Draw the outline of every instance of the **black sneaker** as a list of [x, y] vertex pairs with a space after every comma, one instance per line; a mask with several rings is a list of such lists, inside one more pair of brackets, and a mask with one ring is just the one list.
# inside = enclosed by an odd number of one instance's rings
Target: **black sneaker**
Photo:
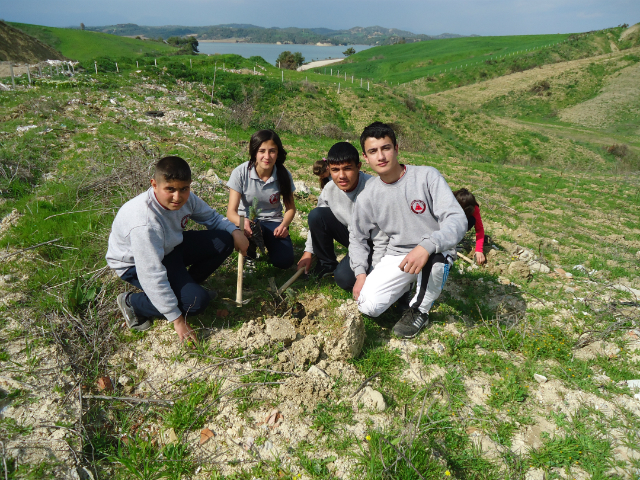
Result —
[[319, 279], [332, 276], [334, 273], [336, 266], [325, 266], [317, 264], [310, 270], [309, 275], [315, 276]]
[[418, 309], [408, 308], [403, 314], [400, 320], [395, 325], [392, 330], [395, 335], [402, 338], [414, 338], [429, 322], [428, 314], [421, 313]]
[[128, 327], [133, 330], [140, 331], [144, 331], [150, 328], [152, 324], [151, 319], [136, 315], [135, 311], [128, 301], [130, 293], [121, 293], [117, 298], [117, 305], [122, 313]]

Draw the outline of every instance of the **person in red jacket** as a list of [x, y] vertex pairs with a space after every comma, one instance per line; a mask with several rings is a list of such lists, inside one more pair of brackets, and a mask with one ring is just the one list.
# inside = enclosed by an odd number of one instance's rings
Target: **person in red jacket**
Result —
[[475, 227], [476, 240], [475, 259], [476, 263], [481, 265], [486, 263], [486, 258], [483, 252], [485, 234], [480, 212], [479, 206], [473, 194], [467, 188], [462, 188], [453, 192], [453, 193], [463, 210], [468, 220], [468, 231]]

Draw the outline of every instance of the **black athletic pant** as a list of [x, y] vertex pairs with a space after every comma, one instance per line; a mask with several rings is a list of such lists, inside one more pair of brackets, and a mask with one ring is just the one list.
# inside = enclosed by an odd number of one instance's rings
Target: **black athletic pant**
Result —
[[[347, 226], [343, 225], [335, 216], [330, 208], [324, 207], [313, 209], [308, 216], [308, 223], [314, 252], [318, 260], [318, 265], [334, 272], [334, 277], [337, 285], [348, 291], [352, 290], [356, 280], [355, 276], [350, 266], [348, 253], [338, 264], [335, 252], [334, 245], [334, 240], [347, 248], [349, 245], [349, 234]], [[370, 252], [368, 263], [370, 268], [373, 253], [373, 245], [369, 240]]]
[[[183, 242], [164, 258], [162, 262], [166, 269], [170, 285], [178, 300], [178, 307], [184, 315], [192, 316], [202, 312], [207, 306], [210, 300], [209, 296], [199, 284], [205, 281], [224, 261], [232, 252], [234, 248], [232, 235], [225, 231], [215, 230], [189, 231], [183, 233]], [[163, 316], [151, 302], [145, 292], [129, 295], [129, 302], [138, 316], [147, 317], [159, 317]], [[142, 290], [135, 267], [130, 268], [122, 275], [122, 279]]]

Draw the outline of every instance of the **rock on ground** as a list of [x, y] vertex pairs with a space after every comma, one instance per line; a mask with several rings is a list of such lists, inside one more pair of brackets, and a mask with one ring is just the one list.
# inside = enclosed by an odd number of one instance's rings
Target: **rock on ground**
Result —
[[528, 278], [531, 274], [529, 266], [524, 262], [519, 260], [510, 263], [508, 269], [508, 273], [513, 276], [524, 279]]
[[273, 342], [283, 342], [285, 346], [289, 346], [296, 338], [296, 333], [295, 328], [288, 320], [275, 317], [266, 320], [266, 333]]
[[328, 379], [312, 374], [304, 374], [303, 376], [297, 377], [292, 377], [286, 380], [279, 388], [279, 394], [283, 397], [298, 405], [303, 404], [310, 408], [315, 407], [317, 403], [325, 399], [329, 398], [332, 392], [332, 382]]
[[289, 361], [296, 365], [315, 364], [318, 360], [320, 356], [322, 345], [321, 340], [315, 336], [308, 336], [303, 339], [297, 341], [292, 344], [290, 349], [279, 354], [279, 359], [284, 362]]
[[346, 317], [344, 329], [341, 335], [327, 340], [325, 346], [325, 352], [332, 360], [347, 360], [356, 357], [361, 352], [365, 337], [364, 322], [355, 302], [350, 300], [337, 309], [337, 313]]
[[357, 402], [363, 403], [366, 409], [375, 411], [382, 412], [386, 409], [387, 405], [382, 394], [369, 386], [366, 386], [357, 398]]

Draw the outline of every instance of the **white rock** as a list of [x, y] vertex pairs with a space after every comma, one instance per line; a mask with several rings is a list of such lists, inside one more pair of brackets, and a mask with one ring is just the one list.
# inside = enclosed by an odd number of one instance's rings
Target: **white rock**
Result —
[[31, 129], [37, 128], [37, 126], [35, 125], [28, 125], [26, 126], [18, 126], [16, 129], [17, 132], [25, 132]]
[[312, 365], [307, 372], [307, 373], [318, 376], [322, 378], [330, 378], [330, 376], [322, 369], [315, 365]]
[[10, 91], [11, 89], [10, 87], [2, 83], [0, 83], [0, 91]]
[[363, 389], [363, 393], [359, 396], [359, 401], [363, 403], [366, 408], [374, 410], [381, 412], [385, 410], [387, 406], [384, 398], [381, 393], [373, 389], [369, 385]]
[[545, 475], [544, 470], [540, 469], [532, 469], [528, 471], [527, 471], [525, 475], [525, 480], [545, 480]]
[[550, 272], [550, 268], [545, 265], [541, 263], [536, 261], [533, 261], [529, 263], [529, 267], [532, 273], [533, 272], [548, 273]]
[[294, 181], [294, 185], [297, 193], [298, 192], [299, 193], [310, 194], [311, 192], [310, 188], [307, 186], [305, 182], [301, 181]]
[[596, 385], [601, 386], [602, 386], [611, 382], [611, 378], [604, 374], [593, 375], [593, 380]]
[[117, 100], [116, 100], [112, 98], [111, 100], [110, 98], [110, 103], [114, 105], [118, 105], [118, 104]]
[[633, 392], [635, 389], [640, 390], [640, 380], [636, 379], [637, 380], [627, 380], [627, 385]]
[[129, 377], [125, 375], [121, 375], [118, 379], [117, 381], [120, 385], [125, 386], [129, 385], [129, 384], [133, 383], [132, 379]]
[[547, 377], [538, 374], [534, 374], [534, 378], [537, 382], [541, 384], [547, 382]]
[[531, 251], [525, 250], [523, 252], [519, 254], [519, 259], [523, 261], [528, 261], [533, 259], [534, 258], [534, 254]]

